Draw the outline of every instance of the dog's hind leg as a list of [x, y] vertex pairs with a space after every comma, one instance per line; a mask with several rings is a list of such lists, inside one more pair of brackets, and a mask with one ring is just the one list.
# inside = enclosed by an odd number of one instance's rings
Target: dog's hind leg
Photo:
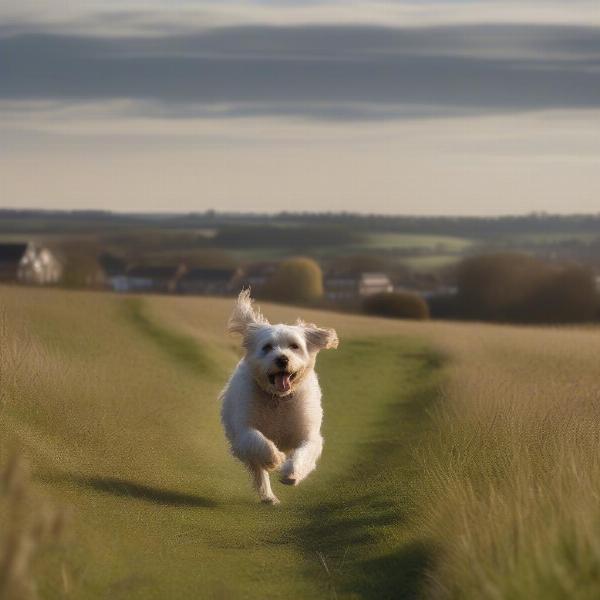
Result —
[[254, 485], [262, 502], [268, 504], [279, 504], [279, 500], [274, 494], [271, 488], [270, 480], [268, 471], [260, 466], [249, 464], [248, 467], [252, 476]]
[[323, 444], [323, 438], [319, 435], [315, 435], [314, 437], [301, 443], [299, 447], [295, 450], [287, 461], [283, 465], [281, 469], [281, 482], [287, 485], [296, 485], [310, 474], [316, 467], [316, 463], [322, 452]]

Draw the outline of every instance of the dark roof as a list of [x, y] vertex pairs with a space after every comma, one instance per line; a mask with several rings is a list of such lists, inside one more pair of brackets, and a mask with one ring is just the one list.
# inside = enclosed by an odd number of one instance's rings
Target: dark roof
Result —
[[351, 280], [356, 281], [360, 280], [363, 274], [362, 272], [347, 270], [349, 271], [331, 271], [327, 273], [324, 278], [325, 281], [330, 280], [340, 280], [338, 279], [347, 280]]
[[103, 253], [98, 257], [98, 261], [104, 270], [107, 275], [112, 276], [121, 275], [125, 274], [126, 270], [126, 264], [124, 260], [119, 257], [113, 255], [109, 253]]
[[255, 263], [251, 263], [243, 267], [243, 275], [247, 277], [252, 276], [261, 276], [270, 275], [277, 269], [277, 264], [273, 262], [257, 262]]
[[0, 262], [4, 262], [9, 263], [11, 262], [18, 263], [24, 255], [27, 248], [27, 243], [7, 243], [5, 244], [0, 244]]
[[126, 274], [128, 277], [158, 279], [172, 279], [176, 274], [179, 267], [175, 266], [141, 266], [137, 267], [134, 267], [128, 270]]
[[236, 269], [221, 269], [199, 268], [192, 268], [182, 277], [182, 281], [196, 280], [199, 281], [209, 281], [213, 282], [218, 281], [230, 281], [236, 273]]

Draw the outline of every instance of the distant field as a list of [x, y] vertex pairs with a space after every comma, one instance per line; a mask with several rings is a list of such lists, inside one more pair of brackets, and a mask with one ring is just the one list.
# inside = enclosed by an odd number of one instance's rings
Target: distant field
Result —
[[257, 504], [242, 468], [229, 456], [219, 423], [217, 395], [239, 355], [238, 342], [222, 332], [232, 301], [206, 298], [128, 297], [92, 293], [0, 288], [1, 323], [0, 458], [19, 447], [33, 463], [35, 491], [53, 504], [71, 510], [66, 541], [42, 554], [35, 570], [42, 598], [424, 598], [596, 598], [600, 593], [600, 554], [597, 550], [600, 432], [600, 337], [597, 329], [518, 328], [473, 324], [399, 322], [265, 305], [264, 312], [276, 322], [299, 316], [338, 328], [341, 349], [323, 353], [318, 362], [324, 393], [326, 447], [318, 470], [296, 490], [274, 484], [283, 504], [275, 508]]
[[[457, 261], [463, 252], [473, 245], [475, 241], [464, 238], [445, 236], [385, 233], [366, 234], [363, 242], [359, 243], [322, 246], [312, 246], [304, 248], [276, 247], [220, 248], [219, 251], [225, 252], [239, 262], [279, 260], [300, 254], [308, 254], [318, 259], [334, 259], [340, 256], [363, 254], [377, 254], [400, 261], [417, 271], [432, 271]], [[132, 251], [137, 255], [141, 253], [149, 255], [151, 260], [160, 262], [181, 260], [182, 256], [193, 260], [196, 254], [206, 251], [206, 246], [201, 240], [209, 240], [214, 234], [214, 230], [207, 229], [155, 230], [148, 229], [130, 232], [114, 231], [103, 238], [93, 237], [100, 246], [117, 253]], [[59, 242], [83, 237], [66, 232], [42, 232], [34, 230], [17, 233], [0, 233], [0, 242], [33, 241]]]
[[474, 244], [473, 240], [464, 238], [447, 236], [404, 234], [397, 233], [377, 233], [373, 234], [369, 234], [364, 244], [365, 247], [374, 248], [388, 248], [411, 249], [426, 250], [440, 254], [452, 252], [462, 252], [469, 248]]
[[[467, 252], [485, 248], [492, 249], [531, 249], [537, 246], [557, 246], [571, 242], [589, 244], [598, 239], [600, 235], [592, 233], [517, 233], [509, 235], [493, 236], [484, 239], [439, 235], [376, 232], [365, 234], [363, 241], [346, 244], [312, 245], [305, 247], [288, 247], [283, 243], [269, 247], [254, 246], [248, 247], [220, 247], [218, 251], [228, 253], [233, 260], [242, 263], [257, 261], [280, 260], [300, 254], [307, 254], [325, 262], [344, 256], [369, 254], [382, 256], [394, 262], [403, 264], [417, 272], [432, 272], [459, 262]], [[46, 231], [41, 227], [16, 233], [0, 230], [0, 242], [11, 242], [27, 240], [57, 242], [77, 239], [93, 241], [101, 248], [117, 253], [132, 253], [136, 256], [145, 256], [149, 261], [172, 262], [187, 257], [193, 262], [195, 257], [206, 252], [211, 245], [216, 229], [205, 228], [155, 229], [150, 227], [104, 231], [100, 228], [85, 235], [72, 229], [67, 222], [62, 231]], [[277, 227], [296, 227], [288, 223]]]
[[515, 234], [502, 239], [513, 241], [517, 243], [524, 243], [534, 245], [553, 245], [568, 242], [579, 242], [585, 244], [600, 240], [600, 232], [596, 233], [573, 233], [569, 232], [565, 233], [555, 232], [557, 233], [537, 233]]
[[[46, 556], [40, 568], [43, 598], [62, 598], [65, 575], [71, 593], [77, 598], [161, 598], [326, 597], [333, 592], [379, 598], [398, 586], [415, 591], [422, 583], [422, 575], [396, 565], [427, 564], [426, 552], [413, 547], [413, 532], [404, 523], [406, 512], [412, 510], [410, 494], [399, 491], [414, 477], [407, 440], [421, 435], [411, 420], [427, 406], [414, 404], [414, 399], [431, 397], [435, 376], [429, 351], [417, 339], [389, 337], [386, 323], [322, 314], [305, 316], [339, 328], [344, 341], [339, 351], [324, 353], [319, 367], [325, 391], [327, 449], [317, 474], [295, 490], [275, 484], [283, 505], [273, 510], [258, 504], [243, 469], [229, 456], [219, 422], [217, 396], [239, 354], [238, 342], [226, 336], [223, 329], [232, 301], [177, 298], [125, 298], [105, 294], [73, 293], [5, 288], [1, 292], [4, 320], [2, 372], [11, 371], [10, 386], [4, 389], [0, 424], [2, 456], [11, 447], [22, 447], [34, 463], [37, 489], [58, 505], [70, 507], [73, 515], [69, 539], [63, 550]], [[267, 307], [268, 316], [292, 318], [297, 311]]]
[[447, 267], [457, 263], [461, 260], [461, 256], [457, 255], [434, 254], [430, 255], [409, 257], [400, 259], [400, 262], [416, 272], [433, 272], [445, 267]]
[[367, 235], [363, 243], [350, 246], [337, 246], [326, 248], [317, 248], [313, 249], [314, 254], [323, 258], [332, 258], [345, 255], [378, 254], [403, 264], [418, 272], [430, 272], [458, 262], [466, 251], [478, 242], [465, 238], [446, 236], [386, 233], [375, 233]]

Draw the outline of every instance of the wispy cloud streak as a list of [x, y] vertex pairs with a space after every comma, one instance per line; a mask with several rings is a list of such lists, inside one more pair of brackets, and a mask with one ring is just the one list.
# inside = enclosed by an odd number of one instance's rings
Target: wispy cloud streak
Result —
[[0, 54], [3, 58], [0, 98], [30, 100], [42, 99], [89, 100], [121, 98], [159, 104], [161, 115], [202, 115], [207, 108], [227, 104], [232, 116], [263, 114], [293, 114], [328, 119], [415, 117], [415, 107], [421, 106], [427, 116], [439, 109], [441, 115], [454, 111], [496, 111], [565, 108], [592, 108], [600, 105], [600, 28], [502, 25], [422, 28], [418, 30], [374, 27], [317, 26], [286, 28], [260, 27], [223, 28], [193, 35], [137, 38], [27, 34], [0, 38]]

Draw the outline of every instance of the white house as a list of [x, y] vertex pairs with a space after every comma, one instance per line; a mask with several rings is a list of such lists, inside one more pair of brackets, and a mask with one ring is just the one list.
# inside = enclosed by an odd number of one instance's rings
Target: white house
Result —
[[43, 285], [59, 283], [63, 273], [63, 264], [51, 249], [33, 242], [27, 243], [14, 243], [0, 244], [0, 280], [7, 281], [20, 281], [21, 283]]
[[63, 273], [63, 267], [62, 263], [55, 254], [49, 248], [30, 242], [27, 246], [25, 251], [19, 263], [17, 275], [18, 280], [24, 283], [42, 285], [51, 284], [55, 284], [59, 282]]
[[329, 300], [336, 301], [351, 301], [382, 292], [392, 292], [394, 288], [390, 279], [385, 273], [373, 272], [355, 273], [357, 272], [342, 272], [328, 275], [324, 280], [325, 295]]

